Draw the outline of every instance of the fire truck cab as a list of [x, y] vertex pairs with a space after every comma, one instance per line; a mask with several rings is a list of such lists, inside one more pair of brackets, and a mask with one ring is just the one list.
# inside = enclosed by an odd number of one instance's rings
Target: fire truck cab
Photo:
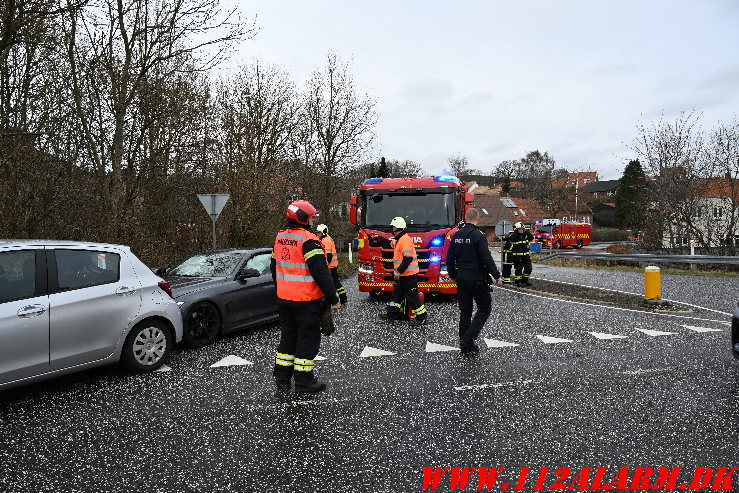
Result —
[[543, 243], [543, 246], [551, 246], [555, 248], [562, 248], [570, 246], [574, 248], [580, 248], [585, 245], [590, 245], [592, 233], [592, 225], [587, 223], [567, 222], [562, 222], [557, 219], [544, 219], [541, 225], [536, 225], [536, 230], [534, 234], [535, 242]]
[[370, 240], [374, 234], [388, 239], [392, 236], [390, 221], [395, 217], [404, 217], [407, 225], [406, 232], [414, 242], [419, 264], [419, 291], [425, 293], [457, 294], [456, 282], [448, 276], [445, 260], [450, 240], [468, 208], [473, 207], [474, 195], [468, 192], [464, 182], [453, 176], [436, 176], [432, 177], [392, 178], [370, 178], [362, 184], [357, 194], [350, 199], [350, 221], [358, 227], [358, 282], [360, 291], [374, 293], [393, 292], [393, 250], [383, 248], [375, 241]]

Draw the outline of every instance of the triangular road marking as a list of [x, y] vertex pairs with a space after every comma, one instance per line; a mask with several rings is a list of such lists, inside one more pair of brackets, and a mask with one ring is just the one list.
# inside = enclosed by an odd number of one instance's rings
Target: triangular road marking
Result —
[[231, 366], [235, 366], [252, 365], [253, 363], [237, 356], [233, 355], [229, 355], [219, 361], [211, 366], [211, 368], [220, 367]]
[[455, 347], [434, 343], [427, 341], [425, 350], [428, 352], [452, 351], [459, 351], [460, 349]]
[[540, 339], [543, 343], [549, 344], [564, 343], [570, 343], [574, 342], [574, 341], [567, 339], [558, 338], [549, 336], [540, 335], [536, 335], [536, 337]]
[[667, 332], [654, 330], [646, 329], [634, 329], [636, 330], [653, 337], [669, 335], [675, 335], [678, 333], [672, 332]]
[[596, 332], [589, 332], [591, 331], [587, 332], [592, 335], [594, 337], [598, 339], [603, 340], [618, 339], [627, 338], [627, 336], [621, 335], [604, 333]]
[[718, 332], [722, 331], [722, 329], [718, 329], [712, 328], [702, 327], [686, 325], [680, 325], [683, 327], [690, 330], [701, 333], [712, 332]]
[[318, 361], [322, 361], [328, 359], [322, 356], [319, 355], [315, 357], [314, 360]]
[[159, 369], [155, 370], [155, 372], [167, 372], [172, 371], [171, 367], [170, 367], [166, 365], [162, 365]]
[[365, 347], [359, 356], [360, 357], [384, 356], [396, 355], [396, 353], [383, 350], [367, 346]]
[[487, 338], [483, 339], [488, 347], [489, 348], [493, 348], [514, 347], [519, 346], [519, 344]]

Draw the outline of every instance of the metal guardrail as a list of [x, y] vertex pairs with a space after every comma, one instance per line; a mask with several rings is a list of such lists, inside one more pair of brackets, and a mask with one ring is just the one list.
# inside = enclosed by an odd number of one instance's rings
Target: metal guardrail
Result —
[[739, 256], [721, 256], [699, 255], [671, 255], [649, 254], [621, 254], [599, 253], [561, 252], [556, 252], [539, 259], [540, 260], [550, 260], [556, 258], [568, 258], [598, 260], [623, 261], [630, 261], [644, 263], [676, 263], [699, 264], [718, 264], [739, 265]]

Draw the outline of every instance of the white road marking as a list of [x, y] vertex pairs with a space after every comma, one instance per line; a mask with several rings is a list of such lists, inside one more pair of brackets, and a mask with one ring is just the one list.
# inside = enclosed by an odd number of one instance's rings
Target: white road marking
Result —
[[537, 334], [536, 337], [540, 339], [542, 343], [549, 344], [566, 343], [570, 343], [575, 342], [572, 340], [559, 338]]
[[359, 356], [360, 357], [386, 356], [396, 355], [396, 353], [387, 351], [381, 349], [365, 346], [365, 347]]
[[678, 333], [672, 332], [667, 332], [654, 330], [646, 329], [634, 329], [641, 332], [647, 335], [654, 337], [670, 335], [675, 335]]
[[166, 365], [162, 365], [159, 369], [155, 370], [155, 372], [167, 372], [172, 371], [172, 368]]
[[674, 367], [668, 367], [666, 368], [639, 369], [630, 371], [621, 372], [622, 374], [627, 375], [633, 375], [653, 373], [670, 371], [676, 368]]
[[697, 333], [716, 332], [721, 332], [722, 330], [723, 329], [718, 329], [712, 328], [702, 327], [686, 325], [680, 325], [683, 327], [692, 331], [699, 332]]
[[434, 343], [427, 341], [425, 351], [428, 352], [453, 351], [459, 351], [460, 348]]
[[524, 380], [522, 381], [506, 382], [490, 384], [471, 385], [465, 386], [459, 386], [453, 388], [457, 391], [478, 390], [489, 388], [499, 388], [508, 386], [527, 385], [533, 383], [538, 383], [534, 380]]
[[[659, 316], [678, 318], [730, 325], [729, 322], [720, 321], [712, 319], [707, 319], [673, 314], [654, 312], [624, 308], [608, 305], [589, 303], [591, 302], [583, 302], [548, 296], [539, 295], [523, 291], [508, 289], [501, 286], [495, 286], [496, 289], [500, 289], [508, 292], [553, 301], [583, 305], [590, 307], [595, 307], [644, 314]], [[726, 313], [697, 306], [695, 307], [731, 316], [731, 314], [724, 314]]]
[[483, 339], [489, 348], [516, 347], [520, 344], [510, 342], [497, 340], [488, 338]]
[[598, 339], [603, 340], [620, 339], [627, 338], [627, 336], [614, 334], [595, 332], [588, 331], [589, 334]]
[[315, 361], [322, 361], [328, 359], [322, 356], [319, 355], [314, 358]]
[[237, 356], [233, 355], [230, 355], [225, 357], [216, 363], [210, 366], [211, 368], [220, 367], [233, 366], [237, 366], [252, 365], [253, 363]]

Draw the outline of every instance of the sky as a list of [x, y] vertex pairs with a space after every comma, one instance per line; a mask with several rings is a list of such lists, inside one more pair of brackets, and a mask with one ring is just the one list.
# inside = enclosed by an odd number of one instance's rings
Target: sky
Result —
[[238, 3], [242, 20], [256, 21], [257, 35], [238, 44], [223, 71], [257, 60], [285, 69], [300, 88], [313, 70], [324, 65], [327, 53], [335, 53], [346, 61], [358, 87], [377, 100], [376, 144], [366, 161], [380, 158], [417, 161], [431, 174], [441, 173], [450, 155], [467, 155], [471, 167], [489, 172], [502, 160], [519, 159], [531, 150], [548, 151], [562, 168], [599, 171], [599, 179], [619, 179], [628, 160], [637, 156], [629, 147], [635, 141], [637, 123], [676, 118], [682, 111], [698, 111], [704, 129], [739, 118], [739, 0], [643, 0], [479, 1], [401, 0], [346, 1], [332, 0], [248, 0]]

